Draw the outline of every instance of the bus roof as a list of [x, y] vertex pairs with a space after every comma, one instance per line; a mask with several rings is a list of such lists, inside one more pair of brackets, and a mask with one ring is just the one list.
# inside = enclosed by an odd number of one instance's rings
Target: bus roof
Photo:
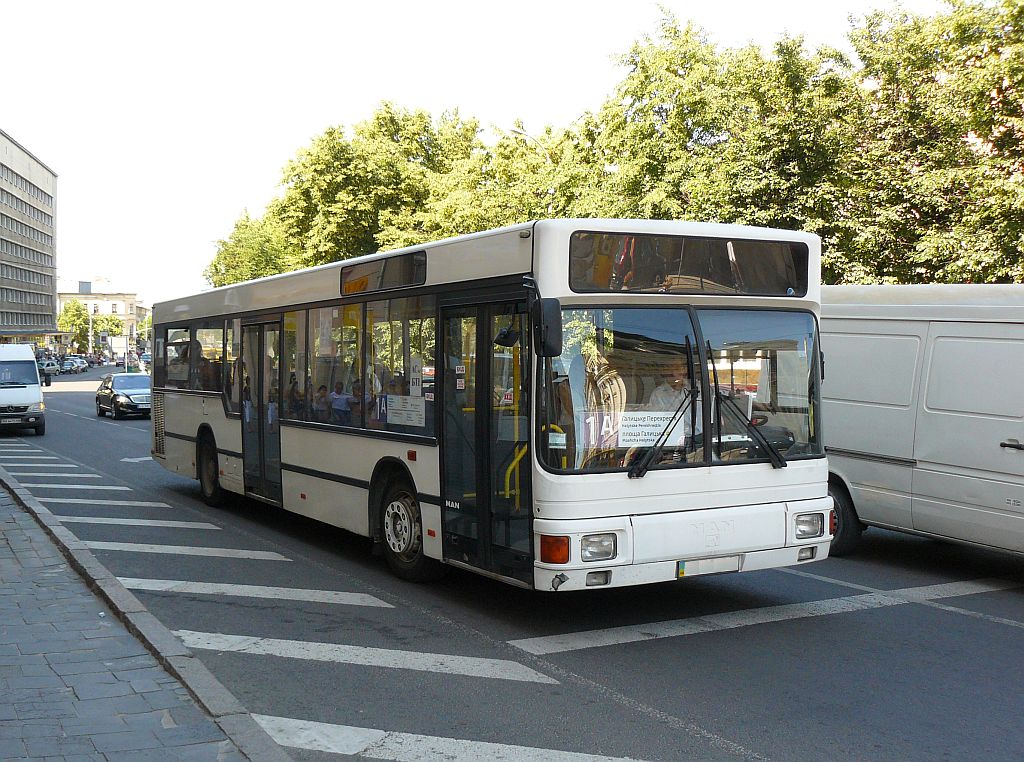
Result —
[[[620, 232], [797, 241], [807, 243], [817, 260], [821, 241], [815, 234], [780, 229], [713, 223], [681, 221], [593, 218], [567, 218], [538, 220], [397, 249], [379, 252], [212, 289], [176, 299], [154, 304], [154, 322], [166, 322], [273, 308], [281, 305], [319, 302], [340, 297], [339, 279], [341, 268], [416, 252], [426, 252], [431, 264], [450, 257], [453, 268], [432, 268], [442, 272], [438, 276], [428, 268], [427, 285], [529, 273], [533, 268], [532, 237], [567, 240], [574, 231]], [[502, 256], [487, 258], [488, 250], [501, 247]]]

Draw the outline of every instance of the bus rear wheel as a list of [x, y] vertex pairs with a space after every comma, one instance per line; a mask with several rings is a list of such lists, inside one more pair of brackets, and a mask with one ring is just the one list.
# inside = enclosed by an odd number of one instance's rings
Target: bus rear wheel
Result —
[[423, 551], [423, 528], [420, 507], [413, 490], [406, 483], [396, 483], [386, 490], [382, 504], [381, 517], [384, 554], [388, 564], [394, 574], [403, 579], [416, 582], [430, 581], [439, 577], [443, 570], [437, 561], [426, 556]]
[[219, 483], [219, 463], [215, 443], [208, 434], [202, 438], [199, 445], [198, 462], [198, 473], [202, 499], [208, 505], [216, 507], [224, 504], [227, 495]]

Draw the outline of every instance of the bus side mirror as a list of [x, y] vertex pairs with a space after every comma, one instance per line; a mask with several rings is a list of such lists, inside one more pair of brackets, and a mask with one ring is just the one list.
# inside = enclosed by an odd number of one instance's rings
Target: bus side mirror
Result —
[[556, 357], [562, 355], [562, 337], [561, 308], [559, 300], [554, 298], [541, 298], [534, 302], [532, 316], [534, 343], [538, 357]]

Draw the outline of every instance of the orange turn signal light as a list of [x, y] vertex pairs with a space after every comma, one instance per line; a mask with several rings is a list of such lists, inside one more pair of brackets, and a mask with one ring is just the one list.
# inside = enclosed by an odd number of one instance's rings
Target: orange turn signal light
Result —
[[550, 536], [540, 535], [541, 555], [541, 562], [545, 563], [560, 564], [565, 564], [569, 562], [569, 537], [563, 536]]

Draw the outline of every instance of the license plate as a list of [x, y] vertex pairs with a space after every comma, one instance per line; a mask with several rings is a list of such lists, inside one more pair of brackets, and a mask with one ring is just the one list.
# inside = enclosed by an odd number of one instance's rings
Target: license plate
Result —
[[700, 575], [739, 571], [739, 556], [728, 556], [677, 562], [677, 578]]
[[0, 424], [15, 424], [23, 422], [20, 418], [0, 418]]

